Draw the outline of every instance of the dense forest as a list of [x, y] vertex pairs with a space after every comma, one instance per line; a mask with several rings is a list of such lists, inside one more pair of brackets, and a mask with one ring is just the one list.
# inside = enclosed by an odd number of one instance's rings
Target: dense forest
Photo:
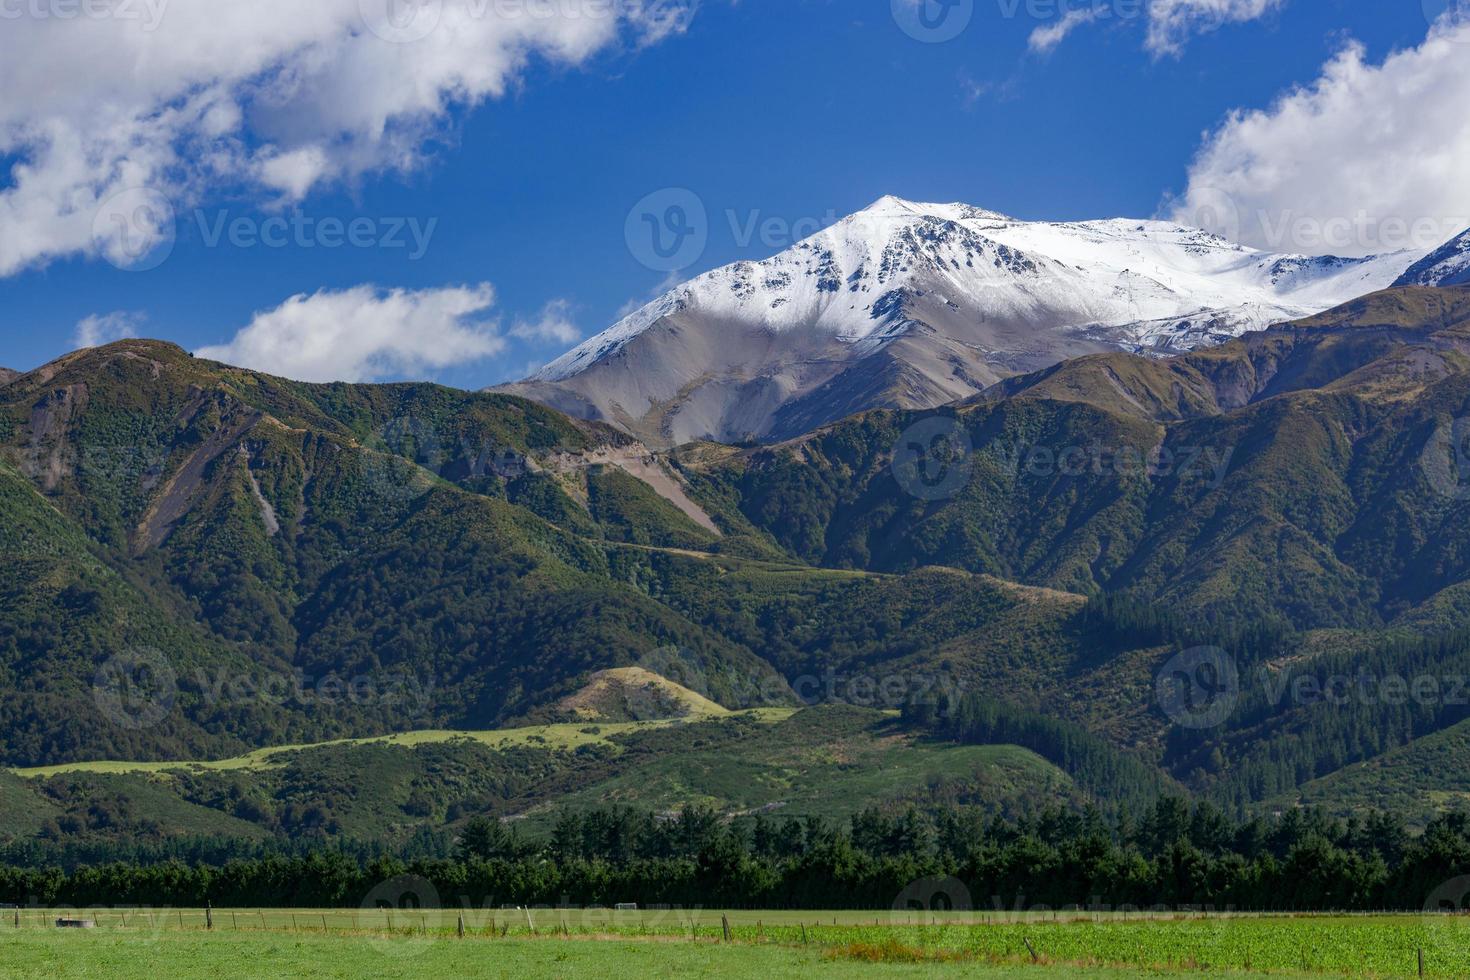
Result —
[[[560, 813], [549, 836], [531, 841], [507, 823], [476, 817], [456, 838], [425, 836], [414, 856], [343, 847], [313, 851], [261, 851], [257, 845], [218, 863], [106, 861], [79, 866], [0, 866], [0, 902], [34, 906], [359, 907], [391, 881], [413, 881], [414, 900], [475, 909], [503, 905], [577, 906], [622, 903], [712, 908], [881, 909], [904, 907], [917, 884], [945, 877], [944, 903], [1002, 912], [1075, 907], [1112, 909], [1201, 906], [1222, 910], [1356, 910], [1436, 908], [1458, 876], [1470, 874], [1470, 821], [1459, 815], [1441, 817], [1416, 837], [1391, 813], [1339, 821], [1314, 810], [1289, 810], [1279, 817], [1234, 821], [1212, 806], [1168, 796], [1136, 816], [1055, 808], [1020, 820], [986, 819], [971, 810], [863, 810], [842, 827], [819, 819], [780, 819], [762, 815], [727, 821], [710, 809], [690, 808], [669, 816], [615, 808]], [[435, 855], [436, 843], [453, 849]]]

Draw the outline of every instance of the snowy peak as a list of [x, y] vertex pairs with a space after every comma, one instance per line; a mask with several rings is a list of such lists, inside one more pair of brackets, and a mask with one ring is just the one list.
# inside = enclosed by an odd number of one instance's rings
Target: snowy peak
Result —
[[1470, 229], [1411, 266], [1393, 285], [1399, 286], [1450, 286], [1470, 283]]
[[872, 406], [926, 407], [972, 395], [1003, 377], [1043, 368], [1067, 358], [1102, 351], [1176, 352], [1223, 341], [1244, 332], [1308, 316], [1393, 283], [1422, 253], [1402, 253], [1353, 259], [1266, 253], [1168, 220], [1109, 219], [1074, 222], [1029, 222], [961, 203], [921, 203], [888, 196], [766, 260], [740, 262], [705, 273], [672, 290], [551, 364], [514, 390], [576, 414], [613, 421], [650, 442], [781, 437]]
[[891, 217], [896, 218], [919, 217], [930, 217], [951, 221], [962, 221], [966, 220], [1011, 222], [1016, 220], [1000, 213], [986, 210], [963, 203], [942, 204], [913, 202], [888, 194], [845, 220], [849, 222], [859, 222], [869, 217]]

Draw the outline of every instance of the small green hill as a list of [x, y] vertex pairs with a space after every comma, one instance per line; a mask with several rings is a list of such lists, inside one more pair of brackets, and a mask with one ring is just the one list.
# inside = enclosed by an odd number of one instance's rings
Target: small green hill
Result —
[[961, 746], [924, 740], [884, 712], [834, 705], [797, 711], [773, 709], [695, 721], [543, 726], [481, 733], [426, 732], [386, 738], [274, 749], [215, 763], [87, 763], [0, 775], [0, 839], [35, 833], [61, 844], [108, 840], [152, 840], [183, 834], [403, 841], [421, 827], [450, 826], [478, 814], [521, 820], [542, 830], [553, 809], [625, 803], [647, 809], [672, 810], [702, 802], [729, 816], [761, 811], [843, 818], [867, 806], [955, 803], [1011, 814], [1084, 798], [1065, 774], [1029, 751], [1003, 746]]

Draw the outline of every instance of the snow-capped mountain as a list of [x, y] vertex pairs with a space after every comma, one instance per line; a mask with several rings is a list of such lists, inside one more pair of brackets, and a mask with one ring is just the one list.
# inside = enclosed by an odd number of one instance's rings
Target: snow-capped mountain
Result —
[[1413, 265], [1394, 285], [1403, 286], [1415, 285], [1440, 287], [1470, 283], [1470, 229]]
[[667, 445], [703, 438], [730, 441], [785, 438], [867, 408], [930, 407], [973, 395], [1003, 377], [1042, 368], [1073, 356], [1111, 350], [1171, 352], [1216, 343], [1240, 333], [1308, 315], [1393, 283], [1422, 253], [1403, 252], [1359, 259], [1270, 254], [1232, 243], [1207, 232], [1161, 221], [1025, 222], [963, 204], [921, 204], [888, 197], [764, 262], [741, 262], [706, 273], [669, 292], [509, 389], [573, 414], [613, 422], [653, 443]]

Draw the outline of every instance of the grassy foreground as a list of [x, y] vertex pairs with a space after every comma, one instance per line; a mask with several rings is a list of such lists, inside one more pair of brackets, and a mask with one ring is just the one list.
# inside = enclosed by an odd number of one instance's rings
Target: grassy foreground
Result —
[[213, 932], [204, 932], [197, 910], [111, 910], [84, 913], [98, 922], [94, 930], [57, 930], [49, 921], [58, 913], [28, 910], [17, 929], [9, 918], [0, 922], [0, 978], [75, 977], [143, 978], [170, 977], [540, 977], [649, 976], [782, 977], [786, 976], [1107, 978], [1131, 976], [1258, 977], [1412, 977], [1418, 975], [1418, 953], [1423, 949], [1426, 977], [1462, 977], [1470, 960], [1470, 921], [1457, 917], [1180, 917], [1125, 921], [1117, 916], [1042, 917], [930, 917], [928, 925], [906, 925], [904, 916], [879, 915], [877, 923], [854, 914], [787, 913], [731, 913], [734, 942], [721, 942], [721, 912], [670, 913], [663, 917], [538, 909], [530, 926], [524, 909], [466, 914], [466, 937], [457, 938], [457, 912], [399, 913], [390, 930], [385, 912], [216, 910]]
[[[993, 978], [1017, 976], [1018, 967], [967, 962], [869, 962], [810, 948], [747, 945], [687, 944], [643, 940], [570, 941], [553, 939], [416, 943], [411, 940], [379, 941], [333, 935], [229, 934], [210, 936], [176, 933], [153, 938], [108, 934], [25, 934], [0, 936], [0, 978], [46, 978], [108, 977], [112, 980], [155, 980], [159, 977], [190, 978], [393, 978], [483, 977], [488, 978], [591, 977], [857, 977], [861, 978], [968, 977]], [[1039, 978], [1085, 977], [1106, 980], [1141, 975], [1136, 970], [1029, 967], [1020, 972]], [[1198, 971], [1149, 971], [1148, 976], [1201, 976]], [[1267, 974], [1212, 973], [1224, 977], [1259, 977]]]

